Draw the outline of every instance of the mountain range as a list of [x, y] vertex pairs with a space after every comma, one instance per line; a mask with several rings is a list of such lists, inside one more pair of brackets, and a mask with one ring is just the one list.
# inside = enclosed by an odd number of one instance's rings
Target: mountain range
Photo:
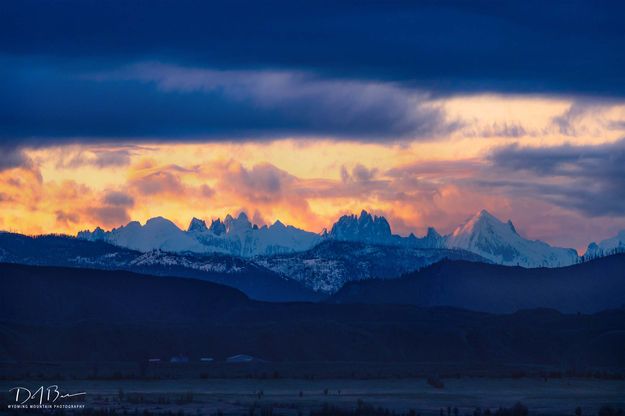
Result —
[[[554, 247], [542, 241], [526, 239], [519, 234], [511, 221], [502, 222], [484, 209], [460, 225], [448, 235], [441, 235], [433, 228], [428, 228], [427, 234], [417, 238], [413, 233], [406, 237], [392, 233], [390, 225], [385, 218], [363, 211], [358, 215], [343, 215], [330, 229], [319, 234], [286, 225], [279, 221], [269, 226], [257, 226], [250, 221], [245, 213], [241, 213], [235, 218], [229, 215], [223, 221], [216, 219], [208, 226], [204, 220], [193, 218], [186, 231], [179, 228], [172, 222], [162, 217], [152, 218], [143, 225], [135, 221], [124, 226], [107, 231], [97, 227], [94, 231], [83, 231], [78, 233], [78, 238], [94, 241], [102, 240], [116, 245], [144, 252], [156, 249], [173, 252], [220, 253], [248, 258], [304, 252], [327, 240], [357, 242], [376, 245], [425, 249], [458, 249], [470, 252], [497, 264], [530, 267], [560, 267], [573, 264], [580, 260], [575, 249]], [[616, 243], [600, 243], [595, 249], [592, 244], [589, 250], [607, 250]], [[622, 238], [619, 244], [625, 244]]]
[[98, 240], [144, 252], [157, 249], [173, 252], [221, 253], [243, 257], [249, 257], [279, 253], [305, 250], [313, 246], [321, 240], [320, 235], [290, 226], [286, 226], [279, 221], [270, 226], [259, 227], [251, 223], [245, 213], [240, 213], [237, 218], [228, 215], [223, 222], [219, 219], [213, 221], [209, 227], [202, 219], [193, 218], [185, 232], [169, 220], [162, 217], [151, 218], [143, 226], [135, 220], [124, 226], [107, 231], [97, 227], [93, 232], [88, 231], [78, 232], [78, 238], [94, 241]]
[[33, 265], [83, 267], [110, 270], [125, 270], [162, 276], [172, 276], [199, 279], [235, 287], [254, 299], [269, 301], [317, 301], [335, 293], [348, 283], [372, 279], [391, 279], [420, 270], [446, 259], [534, 268], [543, 266], [563, 267], [617, 251], [624, 245], [622, 235], [590, 246], [588, 252], [594, 254], [579, 258], [575, 250], [553, 247], [543, 242], [524, 239], [510, 221], [503, 222], [484, 210], [470, 218], [451, 233], [443, 236], [431, 227], [423, 238], [412, 235], [405, 237], [393, 234], [387, 219], [362, 211], [360, 215], [344, 215], [328, 231], [317, 234], [285, 225], [278, 221], [270, 226], [256, 227], [243, 212], [235, 218], [229, 215], [223, 221], [216, 219], [209, 224], [195, 217], [185, 232], [163, 217], [152, 218], [142, 225], [136, 221], [107, 232], [101, 229], [80, 232], [76, 238], [65, 236], [48, 236], [30, 237], [9, 233], [0, 233], [0, 261]]

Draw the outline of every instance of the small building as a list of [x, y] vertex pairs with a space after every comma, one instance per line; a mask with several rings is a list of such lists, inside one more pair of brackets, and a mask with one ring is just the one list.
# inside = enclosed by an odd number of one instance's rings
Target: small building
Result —
[[170, 363], [187, 363], [189, 362], [189, 358], [185, 356], [181, 355], [177, 355], [170, 358]]
[[256, 361], [255, 357], [249, 355], [243, 354], [239, 354], [227, 358], [226, 361], [228, 363], [247, 363], [251, 362]]

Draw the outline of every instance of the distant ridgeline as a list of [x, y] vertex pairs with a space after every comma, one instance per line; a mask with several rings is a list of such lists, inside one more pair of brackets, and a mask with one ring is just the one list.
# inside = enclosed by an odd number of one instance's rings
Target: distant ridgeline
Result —
[[290, 301], [319, 300], [335, 293], [349, 282], [379, 278], [392, 279], [424, 268], [445, 259], [537, 268], [545, 265], [554, 269], [625, 251], [625, 232], [599, 243], [591, 243], [585, 255], [580, 257], [575, 250], [550, 246], [543, 242], [523, 239], [510, 221], [502, 222], [487, 212], [482, 210], [448, 235], [442, 236], [432, 228], [421, 238], [411, 235], [404, 237], [392, 233], [387, 220], [364, 211], [359, 215], [342, 216], [329, 231], [316, 234], [277, 222], [272, 225], [259, 227], [251, 223], [245, 214], [220, 220], [213, 220], [209, 227], [203, 220], [193, 218], [186, 232], [164, 218], [153, 218], [143, 225], [137, 222], [109, 231], [100, 230], [80, 232], [77, 238], [58, 236], [27, 237], [19, 234], [0, 233], [0, 261], [23, 264], [118, 269], [163, 276], [187, 277], [210, 281], [238, 288], [254, 299], [273, 301]]
[[[98, 240], [144, 252], [157, 249], [173, 252], [220, 253], [249, 258], [306, 251], [325, 241], [345, 241], [387, 246], [426, 249], [448, 249], [468, 251], [494, 263], [506, 265], [519, 265], [525, 267], [559, 267], [574, 264], [581, 261], [575, 249], [554, 247], [542, 241], [524, 239], [510, 220], [504, 223], [483, 209], [449, 234], [441, 235], [431, 226], [424, 237], [417, 237], [413, 234], [403, 237], [392, 233], [390, 225], [384, 217], [373, 216], [365, 211], [359, 215], [344, 215], [328, 230], [318, 234], [286, 225], [279, 221], [271, 225], [258, 226], [252, 223], [244, 213], [235, 218], [228, 215], [223, 222], [219, 219], [213, 220], [209, 227], [202, 219], [193, 218], [187, 230], [181, 230], [172, 222], [162, 217], [152, 218], [143, 225], [135, 221], [107, 232], [99, 228], [78, 233], [79, 238], [94, 241]], [[612, 239], [590, 244], [587, 255], [595, 257], [606, 253], [616, 247], [625, 246], [625, 230]]]

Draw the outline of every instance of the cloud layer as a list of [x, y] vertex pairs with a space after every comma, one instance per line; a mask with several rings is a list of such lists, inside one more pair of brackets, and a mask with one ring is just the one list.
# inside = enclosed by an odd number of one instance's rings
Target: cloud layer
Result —
[[329, 137], [363, 141], [393, 141], [444, 136], [457, 128], [459, 123], [446, 119], [442, 109], [431, 101], [426, 92], [398, 87], [388, 83], [320, 78], [309, 73], [246, 70], [230, 71], [182, 67], [151, 62], [135, 64], [107, 71], [85, 71], [80, 67], [42, 63], [35, 69], [30, 64], [6, 60], [0, 85], [4, 93], [0, 106], [1, 137], [12, 142], [33, 145], [66, 142], [95, 142], [180, 141], [260, 140], [284, 137]]
[[[437, 1], [414, 4], [365, 2], [295, 4], [287, 1], [214, 4], [191, 1], [153, 1], [146, 7], [139, 2], [27, 1], [6, 3], [0, 18], [0, 140], [33, 145], [74, 142], [101, 142], [134, 143], [138, 141], [235, 140], [293, 137], [327, 137], [369, 141], [440, 137], [461, 126], [430, 100], [473, 93], [526, 93], [621, 100], [625, 97], [625, 28], [622, 23], [625, 7], [621, 2], [534, 2], [510, 3]], [[527, 133], [523, 126], [512, 124], [488, 125], [486, 134], [518, 137]], [[561, 119], [561, 129], [567, 130], [567, 119]]]
[[[401, 155], [420, 151], [398, 146], [387, 160], [384, 154], [389, 149], [379, 143], [366, 153], [382, 156], [377, 163], [360, 158], [357, 153], [362, 145], [352, 144], [353, 155], [343, 149], [348, 145], [329, 141], [326, 149], [304, 147], [298, 157], [299, 170], [281, 167], [281, 155], [268, 160], [261, 154], [254, 162], [244, 156], [266, 145], [258, 145], [248, 150], [248, 145], [216, 144], [208, 145], [186, 145], [184, 150], [158, 145], [132, 151], [128, 165], [63, 164], [58, 162], [83, 154], [89, 160], [95, 152], [84, 148], [66, 152], [41, 150], [24, 154], [32, 162], [27, 166], [13, 166], [0, 172], [0, 207], [3, 213], [1, 228], [30, 233], [76, 231], [97, 226], [116, 227], [133, 220], [143, 221], [160, 214], [185, 227], [192, 216], [209, 219], [245, 211], [259, 223], [270, 223], [277, 220], [315, 231], [331, 225], [340, 215], [365, 209], [388, 218], [395, 232], [423, 234], [428, 226], [435, 226], [442, 232], [449, 232], [473, 213], [485, 208], [503, 219], [511, 218], [524, 235], [582, 249], [593, 239], [606, 238], [625, 226], [623, 164], [625, 139], [616, 142], [594, 145], [558, 145], [546, 147], [511, 145], [497, 147], [485, 157], [434, 160], [422, 159], [406, 163], [394, 162]], [[323, 163], [322, 174], [307, 174], [308, 169]], [[276, 147], [299, 146], [283, 143]]]
[[148, 8], [141, 2], [110, 1], [104, 2], [26, 0], [5, 5], [0, 21], [0, 53], [16, 55], [39, 55], [80, 59], [87, 57], [104, 65], [147, 57], [188, 66], [223, 68], [266, 68], [313, 72], [332, 78], [369, 79], [408, 83], [443, 93], [469, 91], [586, 93], [622, 97], [625, 93], [625, 59], [621, 53], [625, 32], [622, 22], [625, 6], [622, 2], [555, 1], [549, 2], [484, 2], [444, 1], [388, 4], [383, 2], [295, 3], [289, 1], [206, 3], [194, 1], [151, 1]]
[[541, 198], [566, 208], [578, 210], [590, 216], [623, 216], [625, 212], [625, 138], [613, 143], [593, 146], [579, 146], [567, 145], [547, 147], [523, 147], [513, 145], [498, 149], [491, 156], [496, 171], [502, 173], [501, 177], [511, 178], [506, 180], [489, 181], [490, 185], [505, 188], [511, 193], [531, 195], [536, 198]]

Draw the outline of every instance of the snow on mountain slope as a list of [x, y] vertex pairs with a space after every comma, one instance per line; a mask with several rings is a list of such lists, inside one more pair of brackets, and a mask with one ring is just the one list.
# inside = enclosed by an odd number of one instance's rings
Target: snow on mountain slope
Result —
[[519, 235], [511, 221], [504, 223], [483, 209], [482, 211], [457, 228], [450, 234], [445, 237], [447, 247], [467, 250], [480, 255], [496, 263], [507, 265], [518, 265], [526, 267], [559, 267], [574, 264], [578, 259], [577, 252], [573, 249], [553, 247], [541, 241], [525, 239]]
[[254, 299], [270, 301], [290, 301], [319, 299], [319, 295], [300, 284], [268, 270], [251, 260], [227, 254], [210, 253], [206, 254], [165, 252], [161, 250], [153, 250], [142, 252], [99, 241], [92, 241], [64, 236], [48, 236], [30, 237], [22, 235], [0, 232], [0, 262], [47, 266], [77, 267], [91, 269], [124, 270], [159, 276], [172, 276], [205, 280], [237, 288]]
[[349, 281], [368, 279], [377, 277], [382, 278], [393, 278], [439, 261], [443, 258], [484, 262], [489, 261], [470, 252], [461, 250], [439, 249], [422, 249], [410, 247], [386, 245], [376, 245], [359, 242], [328, 240], [304, 252], [261, 257], [255, 259], [256, 263], [283, 276], [293, 279], [318, 292], [334, 293]]
[[96, 240], [102, 240], [112, 244], [144, 252], [156, 249], [175, 252], [183, 252], [187, 251], [200, 253], [205, 251], [204, 247], [196, 240], [180, 229], [172, 222], [162, 217], [157, 217], [149, 220], [142, 226], [139, 222], [135, 221], [131, 222], [124, 226], [114, 229], [109, 232], [105, 232], [98, 228], [93, 232], [85, 231], [78, 233], [78, 238], [95, 241]]
[[625, 252], [625, 230], [621, 230], [616, 236], [603, 240], [597, 244], [598, 243], [593, 242], [589, 244], [584, 257], [588, 259], [607, 255], [618, 252]]
[[78, 238], [94, 241], [101, 240], [120, 246], [130, 248], [144, 252], [152, 250], [162, 250], [174, 252], [219, 253], [248, 257], [307, 250], [322, 240], [319, 235], [282, 224], [279, 220], [270, 226], [259, 227], [251, 223], [244, 212], [236, 218], [229, 215], [222, 221], [218, 219], [213, 221], [209, 228], [202, 219], [193, 218], [187, 231], [180, 230], [174, 223], [161, 217], [149, 219], [143, 227], [139, 222], [134, 221], [125, 226], [106, 232], [99, 228], [93, 231], [83, 231], [78, 234]]
[[236, 219], [229, 215], [224, 219], [223, 223], [219, 220], [214, 221], [209, 229], [199, 229], [189, 230], [190, 234], [205, 246], [208, 250], [224, 252], [244, 257], [248, 257], [307, 250], [319, 242], [321, 238], [318, 234], [306, 231], [290, 226], [286, 226], [278, 220], [269, 227], [265, 226], [259, 227], [251, 223], [245, 213], [240, 213]]

